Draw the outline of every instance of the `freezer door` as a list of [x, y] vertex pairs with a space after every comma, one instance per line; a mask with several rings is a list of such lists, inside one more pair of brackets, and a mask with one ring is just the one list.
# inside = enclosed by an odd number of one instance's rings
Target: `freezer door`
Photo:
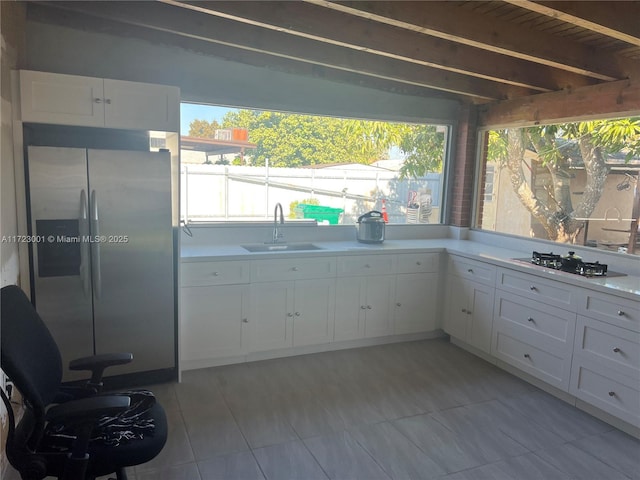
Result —
[[86, 378], [86, 372], [71, 372], [66, 370], [69, 361], [75, 358], [92, 355], [94, 351], [93, 339], [92, 300], [90, 281], [91, 274], [88, 244], [82, 244], [81, 237], [88, 233], [87, 172], [86, 149], [39, 147], [29, 146], [28, 151], [28, 168], [31, 234], [36, 241], [31, 243], [33, 258], [32, 266], [34, 294], [36, 308], [51, 332], [61, 352], [63, 363], [64, 381]]
[[88, 161], [90, 200], [90, 217], [92, 244], [95, 345], [97, 354], [122, 351], [134, 353], [134, 361], [129, 365], [108, 369], [107, 374], [111, 375], [175, 367], [174, 263], [173, 256], [170, 153], [132, 152], [104, 150], [88, 150]]

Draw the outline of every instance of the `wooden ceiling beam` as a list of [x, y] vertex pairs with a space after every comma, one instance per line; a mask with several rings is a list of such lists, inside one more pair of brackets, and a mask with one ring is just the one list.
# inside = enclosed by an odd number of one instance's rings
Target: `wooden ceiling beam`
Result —
[[495, 129], [567, 122], [627, 117], [640, 115], [640, 81], [622, 80], [577, 89], [569, 91], [545, 93], [511, 100], [489, 103], [478, 106], [479, 118], [479, 127]]
[[631, 44], [640, 47], [640, 3], [636, 1], [543, 1], [517, 0], [503, 0], [516, 6], [560, 20]]
[[202, 41], [206, 41], [279, 57], [397, 82], [429, 88], [480, 99], [504, 99], [533, 94], [532, 90], [510, 85], [506, 85], [406, 62], [369, 53], [323, 43], [237, 22], [191, 10], [154, 2], [52, 2], [52, 6], [170, 33]]
[[306, 3], [274, 1], [221, 1], [209, 2], [195, 1], [161, 0], [167, 3], [192, 9], [224, 18], [339, 46], [440, 69], [540, 91], [550, 91], [595, 84], [596, 80], [581, 75], [484, 50], [373, 21]]
[[[440, 1], [352, 1], [304, 0], [331, 9], [463, 44], [530, 61], [605, 81], [610, 81], [640, 75], [640, 62], [613, 55], [609, 52], [599, 52], [593, 48], [575, 41], [542, 32], [532, 30], [502, 19], [458, 7], [454, 2]], [[582, 2], [589, 5], [598, 2]]]

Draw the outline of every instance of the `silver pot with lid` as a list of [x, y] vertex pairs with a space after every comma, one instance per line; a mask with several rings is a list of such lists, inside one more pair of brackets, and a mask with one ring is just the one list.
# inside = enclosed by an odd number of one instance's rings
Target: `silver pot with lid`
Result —
[[358, 217], [357, 224], [357, 241], [363, 243], [381, 243], [384, 241], [385, 233], [385, 222], [382, 213], [378, 211], [370, 211]]

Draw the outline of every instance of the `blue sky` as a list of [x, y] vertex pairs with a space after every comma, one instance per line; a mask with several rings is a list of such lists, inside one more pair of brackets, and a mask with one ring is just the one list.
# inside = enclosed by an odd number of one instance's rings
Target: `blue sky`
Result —
[[181, 103], [181, 118], [180, 135], [188, 135], [190, 123], [195, 119], [200, 119], [209, 121], [216, 120], [220, 123], [226, 112], [238, 110], [234, 108], [220, 107], [216, 106]]

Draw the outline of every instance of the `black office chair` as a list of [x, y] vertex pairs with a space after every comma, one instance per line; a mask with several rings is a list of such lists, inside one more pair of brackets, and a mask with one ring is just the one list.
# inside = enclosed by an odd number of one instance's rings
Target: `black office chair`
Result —
[[132, 359], [132, 354], [109, 354], [75, 360], [70, 363], [70, 369], [92, 371], [92, 376], [85, 386], [65, 387], [61, 385], [62, 365], [60, 353], [48, 329], [23, 291], [16, 286], [8, 286], [1, 289], [0, 307], [1, 313], [1, 368], [22, 395], [25, 407], [23, 416], [16, 426], [10, 400], [3, 390], [2, 395], [9, 417], [9, 431], [6, 447], [7, 458], [24, 480], [40, 480], [49, 475], [64, 480], [92, 480], [97, 477], [115, 473], [118, 480], [126, 480], [125, 467], [141, 464], [153, 459], [163, 448], [167, 438], [167, 425], [165, 412], [148, 391], [100, 394], [103, 372], [106, 367], [126, 363]]

